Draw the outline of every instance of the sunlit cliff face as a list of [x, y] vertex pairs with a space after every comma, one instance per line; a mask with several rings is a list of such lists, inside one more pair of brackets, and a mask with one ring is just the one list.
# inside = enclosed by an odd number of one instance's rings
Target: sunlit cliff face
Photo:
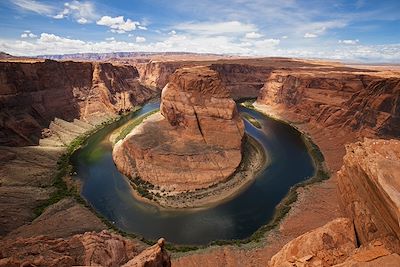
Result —
[[[169, 82], [163, 89], [160, 108], [162, 115], [154, 115], [146, 120], [144, 124], [137, 128], [123, 141], [116, 145], [113, 153], [115, 162], [122, 172], [132, 176], [136, 169], [141, 179], [173, 191], [183, 191], [209, 187], [211, 185], [224, 180], [235, 171], [241, 160], [241, 145], [244, 132], [244, 124], [237, 111], [235, 102], [229, 97], [229, 92], [222, 85], [217, 73], [205, 67], [179, 69], [170, 77]], [[135, 168], [126, 163], [134, 160], [136, 164]], [[180, 162], [178, 166], [173, 162]]]

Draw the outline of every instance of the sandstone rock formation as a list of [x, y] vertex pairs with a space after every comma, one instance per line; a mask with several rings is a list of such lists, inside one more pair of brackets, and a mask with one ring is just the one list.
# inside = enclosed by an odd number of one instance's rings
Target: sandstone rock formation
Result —
[[159, 61], [153, 61], [143, 63], [139, 63], [135, 64], [138, 70], [140, 75], [140, 79], [143, 84], [150, 88], [156, 88], [162, 90], [168, 82], [169, 76], [173, 74], [175, 70], [181, 67], [186, 66], [193, 66], [193, 63], [186, 62], [182, 61], [169, 61], [165, 62]]
[[340, 218], [332, 221], [323, 226], [304, 234], [289, 242], [277, 253], [272, 257], [269, 263], [269, 267], [313, 267], [333, 266], [342, 267], [380, 266], [397, 267], [400, 261], [400, 256], [394, 250], [390, 243], [396, 243], [395, 239], [389, 240], [385, 238], [374, 240], [357, 248], [357, 239], [351, 219], [345, 218]]
[[356, 247], [356, 238], [352, 222], [348, 219], [344, 218], [339, 218], [329, 223], [324, 226], [302, 235], [291, 241], [287, 244], [276, 254], [271, 258], [270, 265], [272, 267], [307, 266], [331, 266], [335, 264], [343, 262], [353, 251]]
[[162, 238], [158, 240], [157, 244], [156, 244], [149, 248], [145, 250], [137, 256], [122, 266], [125, 267], [169, 267], [171, 266], [171, 262], [170, 257], [166, 251], [164, 247], [166, 241]]
[[205, 67], [180, 68], [170, 77], [170, 81], [163, 90], [161, 104], [161, 114], [156, 114], [150, 117], [140, 126], [134, 129], [124, 140], [117, 143], [114, 148], [113, 157], [117, 166], [122, 172], [131, 177], [139, 176], [144, 180], [170, 191], [183, 191], [204, 188], [224, 180], [235, 171], [241, 160], [241, 145], [244, 132], [244, 124], [237, 111], [235, 102], [229, 97], [229, 92], [222, 85], [217, 73]]
[[62, 148], [51, 148], [31, 147], [0, 147], [0, 236], [4, 235], [12, 230], [32, 221], [35, 216], [33, 209], [44, 202], [50, 196], [54, 189], [50, 187], [53, 182], [54, 171], [57, 167], [57, 161], [62, 152]]
[[245, 98], [255, 98], [259, 96], [260, 91], [272, 70], [273, 70], [273, 66], [262, 66], [252, 65], [244, 63], [241, 64], [237, 63], [230, 63], [226, 62], [225, 64], [215, 64], [210, 65], [210, 68], [218, 72], [220, 75], [222, 82], [225, 86], [230, 92], [232, 98], [236, 99]]
[[104, 118], [142, 103], [156, 93], [141, 85], [138, 80], [139, 74], [133, 66], [118, 66], [107, 63], [59, 62], [47, 60], [43, 62], [26, 63], [18, 62], [0, 62], [0, 127], [0, 145], [16, 146], [37, 144], [42, 135], [42, 130], [49, 127], [50, 122], [57, 118], [72, 122], [75, 119], [81, 119], [86, 122], [104, 120]]
[[292, 71], [275, 71], [269, 77], [258, 98], [258, 102], [273, 107], [282, 108], [297, 114], [298, 118], [304, 121], [312, 121], [324, 127], [342, 128], [347, 127], [349, 131], [362, 132], [362, 135], [374, 136], [375, 134], [389, 136], [400, 136], [399, 126], [400, 114], [400, 99], [399, 95], [400, 89], [400, 78], [382, 78], [378, 76], [350, 72]]
[[400, 141], [396, 140], [385, 140], [365, 139], [364, 142], [357, 142], [346, 147], [347, 153], [344, 159], [344, 164], [342, 168], [338, 173], [338, 188], [342, 206], [347, 215], [353, 219], [358, 239], [361, 244], [365, 244], [375, 239], [387, 236], [393, 236], [400, 239], [400, 198], [399, 194], [400, 190]]
[[3, 237], [3, 240], [14, 240], [20, 238], [27, 238], [42, 235], [51, 238], [65, 238], [77, 234], [94, 231], [98, 232], [107, 228], [107, 226], [94, 214], [87, 208], [76, 202], [76, 200], [72, 198], [65, 198], [46, 208], [44, 212], [38, 217], [28, 224], [20, 226], [16, 224], [9, 226], [16, 228]]
[[335, 267], [373, 267], [377, 266], [384, 267], [397, 267], [400, 262], [400, 255], [394, 252], [389, 248], [385, 247], [385, 245], [379, 240], [374, 240], [368, 244], [360, 247], [353, 251], [352, 255], [348, 258], [342, 263], [335, 265]]
[[93, 266], [133, 266], [137, 267], [146, 266], [170, 266], [170, 257], [163, 247], [163, 242], [146, 249], [137, 242], [107, 231], [103, 231], [99, 233], [93, 232], [77, 235], [64, 239], [54, 239], [44, 236], [39, 236], [28, 238], [19, 238], [15, 240], [7, 240], [0, 243], [0, 266], [74, 266], [78, 265]]

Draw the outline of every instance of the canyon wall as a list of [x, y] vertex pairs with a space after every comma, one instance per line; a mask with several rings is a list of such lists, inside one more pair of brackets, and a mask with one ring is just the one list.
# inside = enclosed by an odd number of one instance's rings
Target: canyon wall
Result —
[[364, 142], [359, 142], [347, 145], [346, 148], [347, 153], [344, 159], [344, 165], [338, 173], [338, 188], [342, 206], [346, 215], [353, 219], [358, 239], [361, 244], [365, 244], [375, 239], [388, 236], [393, 236], [399, 239], [400, 233], [400, 141], [396, 140], [387, 140], [365, 139]]
[[400, 261], [400, 195], [400, 140], [366, 139], [362, 142], [358, 142], [346, 145], [346, 153], [343, 166], [337, 175], [339, 199], [342, 209], [348, 217], [334, 220], [323, 226], [302, 235], [289, 242], [277, 253], [271, 259], [269, 263], [271, 267], [288, 266], [397, 266]]
[[170, 78], [162, 93], [160, 110], [162, 115], [158, 114], [153, 115], [144, 121], [142, 125], [135, 128], [125, 139], [118, 142], [114, 147], [113, 158], [119, 170], [133, 179], [137, 176], [168, 191], [179, 192], [204, 188], [217, 183], [223, 181], [233, 173], [241, 162], [241, 146], [244, 133], [244, 124], [237, 111], [235, 102], [229, 97], [229, 92], [222, 84], [218, 74], [206, 67], [179, 68]]
[[135, 65], [139, 72], [140, 76], [141, 83], [150, 88], [156, 89], [160, 91], [164, 88], [168, 81], [169, 76], [178, 68], [184, 66], [192, 66], [194, 63], [187, 63], [183, 61], [172, 61], [168, 62], [154, 61], [143, 63], [139, 63], [135, 64]]
[[134, 106], [142, 103], [156, 94], [139, 83], [139, 75], [135, 67], [129, 66], [117, 66], [107, 63], [59, 62], [48, 60], [44, 62], [27, 63], [7, 62], [0, 62], [0, 125], [2, 129], [0, 133], [0, 145], [15, 146], [38, 144], [39, 140], [42, 136], [42, 130], [49, 127], [51, 121], [57, 118], [71, 122], [75, 119], [80, 119], [87, 122], [94, 120], [101, 120], [106, 114], [111, 115], [130, 109]]
[[350, 131], [362, 132], [363, 136], [374, 136], [375, 134], [389, 136], [400, 136], [400, 78], [385, 78], [365, 74], [340, 72], [329, 72], [275, 71], [270, 75], [259, 96], [257, 102], [287, 112], [295, 113], [298, 120], [313, 122], [325, 127], [333, 127], [337, 129], [345, 128]]
[[226, 63], [224, 64], [214, 64], [210, 65], [210, 68], [218, 72], [220, 75], [222, 82], [225, 86], [231, 93], [231, 97], [235, 99], [246, 98], [255, 98], [259, 96], [260, 90], [263, 86], [268, 76], [274, 68], [266, 66], [255, 66], [246, 64], [232, 63]]
[[260, 90], [263, 86], [268, 76], [273, 69], [273, 67], [267, 66], [256, 66], [248, 64], [229, 62], [218, 63], [218, 61], [168, 61], [164, 62], [158, 61], [151, 61], [144, 63], [137, 63], [135, 64], [140, 74], [140, 79], [143, 84], [150, 88], [161, 90], [167, 83], [170, 75], [172, 75], [176, 69], [183, 67], [200, 66], [207, 66], [219, 73], [223, 85], [229, 90], [231, 97], [235, 99], [246, 98], [256, 98], [259, 94]]

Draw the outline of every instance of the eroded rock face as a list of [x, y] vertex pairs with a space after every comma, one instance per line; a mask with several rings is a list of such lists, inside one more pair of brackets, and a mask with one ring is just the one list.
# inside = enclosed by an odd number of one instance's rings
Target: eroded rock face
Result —
[[171, 62], [153, 61], [144, 63], [137, 63], [136, 66], [139, 72], [141, 82], [147, 86], [147, 87], [162, 90], [168, 82], [169, 76], [173, 74], [175, 70], [183, 66], [187, 66], [194, 65], [183, 61], [171, 61]]
[[350, 219], [344, 218], [339, 218], [321, 227], [304, 234], [289, 242], [276, 254], [272, 257], [269, 263], [271, 267], [308, 266], [330, 266], [341, 263], [350, 255], [356, 247], [356, 238], [353, 225]]
[[365, 136], [383, 135], [388, 136], [400, 136], [400, 99], [399, 95], [400, 89], [400, 78], [385, 78], [363, 74], [340, 72], [275, 71], [270, 76], [262, 89], [257, 101], [262, 104], [266, 104], [273, 107], [280, 107], [294, 113], [304, 121], [313, 121], [324, 127], [345, 128], [349, 131], [359, 132]]
[[31, 145], [37, 145], [43, 134], [43, 129], [48, 128], [51, 122], [56, 118], [71, 122], [75, 119], [80, 119], [84, 121], [97, 123], [105, 117], [113, 115], [122, 110], [126, 110], [147, 100], [155, 93], [140, 84], [138, 71], [133, 66], [113, 65], [109, 63], [61, 62], [47, 60], [43, 62], [28, 63], [16, 62], [0, 62], [0, 127], [0, 145], [14, 146]]
[[273, 70], [273, 66], [262, 66], [252, 65], [244, 63], [241, 64], [237, 63], [231, 63], [227, 62], [223, 64], [212, 64], [210, 68], [216, 71], [220, 74], [222, 82], [225, 86], [230, 92], [231, 97], [235, 99], [245, 98], [249, 97], [254, 98], [258, 97], [260, 91], [272, 70]]
[[163, 90], [160, 109], [162, 115], [156, 114], [150, 117], [141, 125], [133, 130], [124, 140], [117, 143], [114, 148], [113, 155], [114, 160], [120, 171], [131, 177], [138, 176], [142, 179], [171, 191], [183, 191], [206, 187], [224, 180], [235, 171], [241, 160], [241, 145], [244, 132], [244, 124], [237, 111], [235, 102], [229, 97], [229, 92], [222, 85], [217, 73], [205, 67], [181, 68], [171, 76], [170, 81]]
[[136, 242], [116, 234], [111, 233], [107, 231], [103, 231], [99, 233], [89, 232], [64, 239], [54, 239], [44, 236], [39, 236], [28, 238], [19, 238], [15, 240], [6, 240], [0, 244], [0, 266], [74, 266], [78, 265], [91, 266], [121, 266], [127, 264], [123, 266], [170, 266], [170, 257], [161, 244], [158, 244], [146, 249]]
[[158, 240], [157, 244], [156, 244], [149, 248], [145, 250], [137, 256], [122, 266], [125, 267], [169, 267], [171, 266], [171, 262], [170, 257], [166, 251], [164, 247], [166, 241], [162, 238]]
[[358, 238], [361, 244], [365, 244], [372, 240], [387, 236], [393, 236], [400, 239], [400, 198], [399, 194], [400, 190], [400, 141], [396, 140], [385, 140], [365, 139], [364, 142], [359, 142], [352, 144], [346, 146], [347, 153], [344, 159], [344, 164], [342, 168], [338, 173], [338, 188], [342, 206], [347, 215], [353, 219]]
[[[393, 252], [391, 248], [386, 247], [384, 243], [380, 240], [375, 240], [366, 245], [363, 245], [355, 250], [349, 258], [344, 262], [340, 264], [333, 266], [338, 267], [373, 267], [377, 266], [386, 267], [397, 267], [400, 262], [400, 256], [396, 253]], [[397, 239], [397, 243], [399, 242]]]

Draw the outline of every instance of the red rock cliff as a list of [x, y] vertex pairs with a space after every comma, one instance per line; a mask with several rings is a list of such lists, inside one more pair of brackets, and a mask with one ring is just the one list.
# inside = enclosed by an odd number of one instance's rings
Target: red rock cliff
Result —
[[189, 66], [194, 64], [185, 63], [184, 61], [178, 62], [173, 61], [169, 62], [153, 61], [143, 63], [137, 63], [136, 66], [140, 74], [140, 79], [143, 84], [150, 88], [161, 90], [168, 82], [169, 76], [174, 73], [175, 70], [185, 65]]
[[140, 176], [141, 179], [162, 187], [170, 191], [183, 191], [206, 187], [224, 180], [235, 171], [241, 160], [241, 144], [244, 133], [244, 124], [237, 111], [235, 102], [229, 97], [229, 92], [222, 85], [217, 73], [205, 67], [181, 68], [170, 77], [170, 81], [162, 91], [161, 114], [156, 114], [150, 117], [141, 125], [133, 130], [126, 138], [115, 145], [113, 153], [114, 160], [119, 170], [131, 177]]
[[99, 233], [93, 232], [87, 232], [83, 234], [75, 235], [68, 238], [60, 238], [56, 239], [41, 235], [27, 238], [19, 238], [16, 240], [6, 240], [0, 244], [0, 266], [111, 266], [123, 266], [128, 267], [151, 266], [163, 266], [167, 267], [171, 266], [170, 257], [164, 247], [164, 239], [160, 239], [158, 243], [146, 249], [138, 242], [107, 231], [103, 231]]
[[400, 96], [400, 78], [384, 78], [364, 74], [337, 72], [299, 72], [277, 71], [272, 73], [265, 84], [257, 101], [261, 103], [295, 113], [297, 117], [309, 122], [315, 122], [324, 127], [347, 128], [347, 130], [360, 132], [367, 136], [381, 135], [392, 136], [400, 136]]
[[400, 239], [400, 141], [396, 140], [385, 140], [365, 139], [365, 141], [352, 144], [346, 146], [347, 153], [344, 159], [344, 165], [338, 173], [338, 188], [342, 206], [347, 215], [353, 219], [358, 239], [361, 244], [365, 244], [375, 239], [388, 236], [393, 236]]
[[129, 109], [133, 106], [142, 103], [152, 96], [153, 92], [139, 84], [137, 70], [131, 66], [116, 66], [106, 63], [60, 62], [47, 60], [43, 62], [29, 63], [5, 62], [0, 62], [0, 124], [1, 128], [0, 135], [0, 145], [16, 146], [37, 144], [41, 136], [42, 129], [47, 128], [54, 118], [59, 118], [68, 121], [75, 119], [81, 119], [85, 121], [90, 121], [92, 117], [100, 117], [106, 114], [114, 114], [120, 111]]
[[255, 66], [246, 64], [232, 63], [226, 63], [224, 64], [212, 64], [210, 68], [218, 72], [220, 75], [222, 82], [230, 92], [232, 98], [237, 99], [250, 97], [255, 98], [259, 95], [260, 91], [264, 84], [268, 76], [273, 69], [273, 67], [265, 66]]

